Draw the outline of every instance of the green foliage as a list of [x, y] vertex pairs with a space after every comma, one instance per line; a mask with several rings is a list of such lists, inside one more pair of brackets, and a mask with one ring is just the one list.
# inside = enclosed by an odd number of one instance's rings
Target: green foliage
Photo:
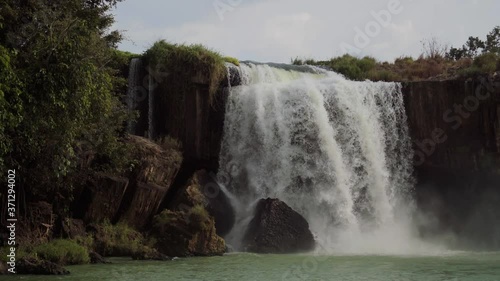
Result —
[[94, 237], [90, 234], [88, 234], [84, 236], [79, 236], [74, 238], [73, 240], [79, 245], [82, 246], [89, 251], [94, 251]]
[[[9, 255], [11, 246], [3, 246], [5, 247], [0, 247], [0, 261], [4, 262], [8, 262], [8, 258], [7, 255]], [[16, 249], [16, 260], [22, 259], [23, 258], [29, 255], [28, 251], [25, 247], [17, 246]]]
[[207, 224], [210, 220], [210, 218], [209, 214], [203, 205], [197, 205], [190, 209], [189, 214], [189, 220], [192, 225], [196, 228], [202, 230], [206, 228]]
[[148, 50], [145, 53], [146, 62], [150, 65], [159, 76], [164, 77], [168, 80], [169, 87], [172, 91], [182, 96], [194, 87], [193, 79], [203, 82], [207, 82], [209, 86], [210, 98], [211, 103], [222, 80], [226, 75], [225, 59], [218, 53], [208, 49], [202, 45], [186, 45], [172, 44], [162, 40], [157, 42]]
[[15, 130], [22, 120], [22, 110], [23, 110], [21, 101], [22, 91], [22, 86], [11, 65], [11, 53], [4, 47], [0, 45], [0, 171], [5, 171], [4, 157], [12, 150], [12, 138], [9, 137]]
[[469, 77], [478, 75], [491, 73], [496, 71], [500, 62], [500, 55], [493, 53], [485, 53], [475, 58], [471, 66], [460, 71], [460, 75], [465, 77]]
[[223, 58], [225, 62], [231, 63], [237, 66], [241, 65], [240, 64], [239, 60], [233, 57], [232, 57], [227, 56]]
[[66, 208], [72, 197], [72, 189], [85, 174], [94, 170], [118, 169], [125, 166], [126, 147], [120, 143], [124, 122], [129, 116], [120, 100], [123, 91], [117, 89], [121, 82], [117, 77], [121, 63], [111, 64], [118, 57], [114, 48], [121, 38], [119, 33], [107, 30], [114, 21], [110, 12], [118, 0], [55, 0], [25, 1], [5, 0], [1, 4], [3, 23], [0, 35], [0, 92], [0, 159], [9, 161], [9, 167], [18, 169], [20, 173], [27, 176], [21, 178], [29, 196], [50, 201], [58, 195], [59, 201], [58, 208]]
[[404, 65], [402, 66], [408, 65], [412, 65], [410, 64], [414, 63], [414, 59], [411, 57], [407, 56], [403, 56], [398, 58], [397, 58], [394, 63], [396, 65]]
[[89, 255], [88, 251], [82, 246], [78, 245], [75, 241], [69, 240], [54, 240], [48, 243], [40, 245], [34, 248], [33, 252], [39, 257], [46, 260], [62, 265], [71, 265], [86, 264], [90, 262]]
[[169, 227], [167, 226], [172, 225], [176, 224], [181, 217], [180, 218], [179, 213], [174, 212], [167, 209], [167, 210], [162, 211], [160, 214], [156, 215], [153, 219], [153, 228], [155, 229], [159, 229], [164, 231]]
[[[453, 47], [446, 53], [446, 57], [453, 60], [459, 60], [463, 58], [475, 58], [482, 54], [492, 53], [500, 55], [500, 26], [496, 26], [486, 37], [485, 42], [477, 37], [470, 36], [465, 44], [461, 48], [457, 48]], [[476, 70], [482, 71], [481, 70], [476, 68]]]
[[120, 224], [113, 225], [108, 222], [101, 224], [101, 230], [98, 234], [98, 236], [94, 238], [94, 243], [95, 251], [107, 256], [131, 256], [143, 247], [145, 240], [142, 234], [125, 224], [118, 223]]
[[301, 58], [297, 57], [293, 59], [291, 59], [291, 64], [294, 65], [317, 65], [324, 64], [324, 62], [316, 62], [314, 59], [310, 58]]
[[368, 56], [360, 59], [350, 55], [346, 54], [342, 56], [334, 58], [328, 61], [316, 61], [312, 59], [302, 59], [297, 57], [290, 62], [294, 65], [314, 65], [319, 66], [326, 67], [334, 71], [343, 75], [348, 79], [361, 81], [369, 78], [369, 74], [377, 65], [377, 61], [373, 58]]
[[376, 65], [376, 59], [369, 57], [365, 57], [360, 59], [347, 54], [343, 56], [335, 58], [329, 61], [330, 62], [326, 65], [333, 70], [344, 75], [347, 78], [353, 80], [363, 80], [368, 79], [367, 73], [371, 71]]
[[369, 72], [368, 72], [367, 76], [369, 80], [374, 81], [387, 81], [385, 82], [399, 81], [403, 80], [401, 76], [394, 72], [387, 70], [381, 69], [383, 70], [373, 70]]

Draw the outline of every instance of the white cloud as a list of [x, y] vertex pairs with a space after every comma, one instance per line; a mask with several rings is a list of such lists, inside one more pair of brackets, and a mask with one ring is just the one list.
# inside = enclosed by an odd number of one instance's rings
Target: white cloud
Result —
[[[205, 1], [191, 0], [179, 1], [167, 0], [146, 0], [140, 9], [133, 0], [129, 0], [121, 3], [116, 11], [118, 29], [128, 30], [126, 34], [135, 44], [124, 42], [121, 47], [129, 51], [142, 52], [156, 40], [163, 39], [178, 43], [201, 43], [221, 52], [245, 60], [288, 62], [292, 57], [301, 56], [325, 59], [335, 55], [340, 55], [340, 46], [343, 41], [352, 44], [355, 35], [354, 27], [362, 28], [373, 19], [370, 12], [386, 9], [389, 0], [355, 0], [351, 1], [303, 0], [244, 0], [232, 10], [225, 13], [222, 22], [213, 6], [212, 0]], [[383, 28], [379, 34], [370, 41], [370, 45], [363, 49], [362, 55], [371, 55], [384, 60], [391, 60], [402, 55], [418, 55], [420, 50], [420, 40], [434, 36], [441, 38], [446, 43], [461, 45], [469, 35], [483, 36], [498, 24], [496, 13], [492, 12], [500, 10], [500, 5], [498, 1], [489, 0], [476, 4], [474, 0], [446, 0], [440, 1], [424, 0], [420, 1], [400, 0], [404, 8], [403, 13], [393, 16], [390, 26]]]

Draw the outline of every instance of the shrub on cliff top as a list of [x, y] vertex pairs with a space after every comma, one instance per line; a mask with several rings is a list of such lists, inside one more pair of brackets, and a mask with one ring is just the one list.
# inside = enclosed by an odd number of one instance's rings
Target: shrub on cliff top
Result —
[[193, 79], [202, 75], [204, 80], [208, 81], [211, 103], [220, 83], [226, 74], [225, 60], [220, 54], [207, 48], [199, 44], [191, 45], [173, 44], [162, 40], [155, 43], [151, 48], [146, 51], [144, 55], [147, 62], [154, 71], [164, 77], [163, 74], [168, 75], [167, 79], [169, 83], [170, 88], [183, 94], [190, 90], [193, 85]]
[[466, 77], [495, 72], [500, 64], [500, 55], [493, 53], [485, 53], [475, 58], [471, 66], [460, 71], [460, 75]]
[[75, 241], [69, 240], [54, 240], [48, 243], [40, 245], [34, 248], [33, 252], [39, 257], [46, 260], [62, 265], [71, 265], [86, 264], [90, 262], [89, 255], [88, 251], [82, 246], [78, 245]]

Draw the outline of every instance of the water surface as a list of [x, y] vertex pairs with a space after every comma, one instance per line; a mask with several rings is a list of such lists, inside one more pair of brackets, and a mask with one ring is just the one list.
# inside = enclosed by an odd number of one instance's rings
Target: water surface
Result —
[[229, 254], [222, 257], [180, 259], [168, 262], [148, 262], [132, 261], [128, 259], [112, 259], [113, 264], [107, 265], [89, 265], [68, 267], [72, 274], [68, 276], [20, 276], [2, 277], [2, 280], [22, 280], [45, 281], [49, 280], [86, 281], [115, 280], [126, 281], [149, 280], [233, 280], [242, 281], [253, 280], [257, 281], [266, 280], [311, 280], [374, 281], [409, 280], [441, 281], [445, 280], [456, 281], [495, 281], [500, 280], [500, 253], [457, 253], [428, 257], [365, 256], [323, 256], [301, 255], [262, 255], [246, 254]]

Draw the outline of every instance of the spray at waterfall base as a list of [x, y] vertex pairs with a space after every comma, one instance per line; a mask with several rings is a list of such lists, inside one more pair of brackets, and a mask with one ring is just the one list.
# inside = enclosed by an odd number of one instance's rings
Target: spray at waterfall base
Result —
[[[225, 240], [237, 250], [241, 250], [241, 240], [252, 217], [255, 202], [262, 198], [279, 198], [306, 218], [317, 241], [317, 251], [322, 253], [397, 254], [427, 254], [438, 250], [418, 239], [411, 220], [416, 208], [413, 199], [412, 152], [400, 83], [379, 82], [352, 82], [333, 72], [311, 67], [298, 71], [277, 65], [242, 63], [237, 70], [241, 80], [241, 85], [231, 87], [227, 105], [220, 159], [220, 171], [232, 171], [224, 175], [230, 177], [226, 187], [236, 212], [236, 225]], [[234, 162], [240, 168], [233, 172]]]

